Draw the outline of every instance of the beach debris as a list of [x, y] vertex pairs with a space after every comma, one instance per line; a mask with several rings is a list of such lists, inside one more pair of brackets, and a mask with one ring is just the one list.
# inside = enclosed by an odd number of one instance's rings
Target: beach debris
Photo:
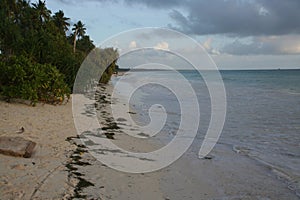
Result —
[[213, 157], [214, 156], [208, 155], [204, 157], [204, 159], [211, 160]]
[[114, 136], [115, 134], [111, 132], [108, 132], [104, 133], [107, 138], [110, 139], [114, 139]]
[[25, 130], [24, 126], [23, 128], [22, 126], [16, 133], [20, 134], [24, 132]]
[[13, 165], [12, 164], [11, 169], [24, 170], [26, 169], [24, 168], [28, 165], [21, 164], [17, 164], [19, 165]]
[[142, 132], [140, 133], [136, 134], [138, 135], [146, 138], [150, 137], [150, 135], [146, 134]]
[[114, 135], [116, 134], [110, 131], [113, 131], [117, 129], [121, 129], [120, 128], [117, 124], [118, 123], [112, 122], [107, 122], [109, 123], [105, 125], [107, 126], [101, 128], [102, 131], [108, 131], [103, 134], [109, 139], [114, 139]]
[[32, 141], [25, 139], [21, 137], [11, 137], [3, 136], [1, 137], [0, 138], [0, 153], [3, 154], [12, 156], [21, 157], [30, 158], [36, 145], [36, 143]]
[[116, 124], [118, 123], [112, 122], [108, 124], [107, 125], [106, 127], [102, 127], [102, 130], [118, 129], [120, 129], [120, 127]]

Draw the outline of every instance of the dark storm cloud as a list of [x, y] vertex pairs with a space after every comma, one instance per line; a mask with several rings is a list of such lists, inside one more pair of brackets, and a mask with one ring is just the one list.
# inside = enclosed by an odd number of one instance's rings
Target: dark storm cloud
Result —
[[[151, 8], [168, 9], [174, 9], [170, 13], [170, 17], [175, 21], [175, 25], [170, 23], [169, 27], [170, 27], [189, 34], [201, 35], [210, 34], [224, 34], [237, 36], [270, 35], [280, 35], [296, 33], [300, 33], [300, 0], [180, 0], [124, 0], [124, 2], [130, 5], [143, 4]], [[183, 9], [186, 15], [179, 11]]]
[[198, 35], [213, 34], [225, 34], [237, 36], [262, 35], [279, 35], [295, 33], [300, 33], [300, 0], [184, 0], [181, 1], [177, 0], [125, 0], [125, 2], [132, 4], [136, 3], [143, 4], [153, 8], [167, 8], [172, 9], [179, 6], [186, 11], [186, 16], [180, 10], [175, 10], [171, 11], [170, 16], [175, 22], [176, 25], [169, 24], [170, 27], [186, 33]]
[[174, 10], [170, 13], [170, 17], [176, 22], [176, 26], [172, 25], [169, 26], [189, 34], [203, 35], [206, 34], [225, 34], [237, 36], [262, 35], [280, 35], [294, 33], [300, 33], [300, 0], [259, 0], [253, 1], [231, 0], [221, 0], [199, 1], [195, 0], [186, 5], [187, 15], [183, 15], [180, 11]]

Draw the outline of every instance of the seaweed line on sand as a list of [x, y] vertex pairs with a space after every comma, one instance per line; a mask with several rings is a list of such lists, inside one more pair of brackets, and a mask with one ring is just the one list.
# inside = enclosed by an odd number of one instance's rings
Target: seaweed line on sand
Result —
[[87, 195], [83, 193], [83, 189], [85, 188], [94, 186], [94, 183], [91, 182], [83, 178], [84, 174], [81, 174], [78, 170], [77, 166], [84, 166], [91, 165], [90, 163], [81, 161], [81, 155], [87, 152], [86, 146], [81, 144], [77, 144], [74, 140], [75, 139], [79, 139], [80, 137], [78, 136], [76, 137], [69, 137], [65, 140], [77, 146], [77, 148], [73, 152], [70, 157], [70, 161], [66, 163], [65, 167], [66, 167], [69, 174], [68, 175], [68, 181], [70, 185], [72, 185], [71, 180], [74, 179], [76, 180], [76, 185], [72, 187], [74, 187], [73, 194], [67, 199], [86, 199]]
[[[87, 195], [82, 191], [86, 188], [95, 186], [95, 184], [89, 181], [84, 178], [85, 174], [80, 173], [78, 167], [82, 167], [92, 165], [88, 162], [82, 162], [82, 155], [88, 151], [88, 147], [80, 142], [80, 139], [84, 138], [84, 133], [80, 136], [78, 135], [74, 137], [69, 137], [65, 140], [76, 146], [76, 148], [69, 157], [70, 159], [65, 166], [68, 172], [68, 184], [73, 187], [72, 195], [70, 193], [68, 199], [88, 199]], [[105, 118], [105, 122], [100, 129], [103, 133], [99, 135], [96, 135], [100, 138], [102, 134], [108, 139], [115, 139], [114, 137], [115, 133], [114, 132], [118, 130], [120, 132], [120, 128], [114, 120], [110, 116], [105, 109], [111, 102], [110, 95], [105, 91], [106, 87], [99, 85], [94, 97], [96, 101], [95, 105], [85, 105], [85, 113], [80, 113], [87, 116], [94, 115], [91, 111], [91, 107], [95, 106], [97, 111], [98, 112], [102, 111], [101, 113]], [[86, 96], [89, 98], [93, 98], [93, 96]], [[91, 134], [87, 131], [86, 133]]]

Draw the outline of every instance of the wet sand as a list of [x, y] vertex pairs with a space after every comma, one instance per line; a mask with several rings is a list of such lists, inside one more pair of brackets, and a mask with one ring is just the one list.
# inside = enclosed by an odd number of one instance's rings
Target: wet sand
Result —
[[[38, 143], [32, 158], [18, 158], [0, 155], [0, 199], [118, 199], [160, 199], [164, 200], [183, 199], [299, 199], [293, 191], [289, 189], [287, 184], [268, 168], [242, 154], [235, 153], [232, 148], [223, 144], [217, 144], [215, 149], [211, 153], [209, 159], [197, 159], [199, 144], [193, 144], [191, 149], [173, 164], [156, 172], [135, 174], [120, 172], [110, 168], [93, 157], [77, 136], [72, 116], [72, 106], [70, 102], [66, 105], [56, 106], [38, 104], [35, 108], [22, 104], [0, 102], [0, 136], [20, 136]], [[143, 143], [137, 139], [125, 135], [127, 131], [139, 131], [122, 125], [122, 129], [112, 130], [115, 143], [127, 149], [138, 152], [151, 151], [160, 147], [162, 145], [152, 141]], [[110, 85], [102, 88], [101, 94], [105, 96], [106, 103], [102, 102], [98, 105], [98, 115], [99, 121], [105, 128], [111, 121], [110, 106], [109, 102], [122, 103], [115, 99], [111, 100], [109, 96], [113, 87]], [[102, 140], [109, 140], [102, 131], [99, 136]], [[25, 132], [21, 134], [16, 133], [20, 127], [25, 127]]]
[[[155, 172], [134, 174], [117, 171], [106, 166], [98, 161], [89, 154], [83, 156], [83, 161], [88, 161], [92, 164], [79, 168], [79, 172], [85, 175], [85, 179], [93, 183], [94, 187], [87, 187], [82, 190], [87, 198], [114, 199], [160, 199], [164, 200], [171, 199], [179, 200], [184, 199], [285, 199], [299, 199], [295, 192], [289, 188], [285, 181], [274, 171], [243, 154], [243, 152], [237, 153], [233, 151], [232, 147], [224, 144], [217, 144], [215, 148], [208, 157], [208, 159], [198, 159], [199, 144], [194, 143], [190, 149], [178, 160], [171, 165]], [[131, 132], [139, 132], [132, 127], [126, 125], [126, 121], [116, 122], [120, 125], [121, 129], [114, 130], [114, 143], [124, 148], [137, 152], [148, 152], [162, 147], [162, 142], [151, 140], [147, 143], [138, 139], [125, 135]], [[111, 121], [110, 104], [106, 103], [101, 105], [98, 109], [98, 118], [101, 124], [106, 128]], [[106, 95], [105, 101], [125, 105], [120, 99], [110, 99], [112, 86], [110, 85], [100, 93]], [[110, 153], [114, 156], [118, 156], [118, 153]], [[139, 115], [133, 115], [134, 119]], [[135, 109], [130, 111], [134, 113]]]

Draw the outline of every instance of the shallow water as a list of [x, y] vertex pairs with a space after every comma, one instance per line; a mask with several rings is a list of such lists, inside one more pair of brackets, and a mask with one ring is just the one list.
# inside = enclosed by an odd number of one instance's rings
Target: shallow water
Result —
[[[252, 158], [266, 166], [279, 177], [288, 184], [289, 188], [293, 190], [299, 194], [300, 182], [300, 70], [258, 70], [254, 71], [220, 71], [225, 85], [227, 100], [227, 108], [226, 119], [222, 134], [218, 142], [232, 147], [233, 151]], [[167, 120], [162, 130], [155, 137], [164, 143], [170, 142], [179, 128], [181, 112], [178, 100], [173, 92], [165, 87], [155, 84], [149, 84], [137, 89], [133, 95], [131, 95], [130, 104], [136, 109], [138, 114], [137, 123], [141, 125], [147, 125], [150, 121], [148, 110], [153, 104], [160, 104], [167, 111]], [[199, 147], [207, 130], [211, 114], [211, 110], [209, 94], [205, 83], [199, 74], [195, 71], [179, 71], [191, 84], [198, 98], [201, 119], [199, 123], [199, 127], [197, 136], [194, 142]], [[146, 79], [150, 77], [167, 81], [180, 87], [180, 80], [173, 79], [173, 72], [169, 71], [146, 71], [144, 72], [129, 72], [125, 75], [131, 78], [128, 80]], [[183, 103], [189, 103], [189, 96], [186, 97]], [[197, 149], [193, 149], [190, 151], [197, 151]], [[119, 79], [114, 80], [116, 83]], [[192, 108], [189, 112], [193, 112]], [[196, 123], [192, 121], [189, 123]]]

